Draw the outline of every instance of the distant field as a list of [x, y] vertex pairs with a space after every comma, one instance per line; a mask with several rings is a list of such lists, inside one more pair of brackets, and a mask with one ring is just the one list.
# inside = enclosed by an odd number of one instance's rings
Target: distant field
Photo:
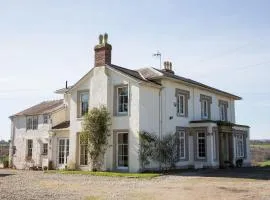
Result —
[[258, 165], [262, 167], [270, 166], [270, 160], [262, 162], [258, 162]]
[[270, 144], [251, 144], [251, 147], [255, 147], [266, 148], [270, 148]]
[[251, 142], [250, 149], [251, 149], [252, 163], [253, 165], [260, 166], [270, 166], [270, 144], [268, 143], [255, 143], [255, 144]]

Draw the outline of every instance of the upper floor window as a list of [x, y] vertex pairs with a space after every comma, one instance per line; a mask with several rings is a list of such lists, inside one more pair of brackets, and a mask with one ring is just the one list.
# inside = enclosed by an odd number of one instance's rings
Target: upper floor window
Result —
[[202, 95], [201, 93], [200, 97], [201, 105], [201, 115], [202, 119], [211, 119], [211, 109], [212, 97], [210, 96]]
[[188, 100], [190, 96], [190, 92], [188, 91], [176, 88], [175, 90], [176, 104], [176, 110], [177, 116], [186, 117], [188, 117]]
[[44, 124], [48, 124], [49, 122], [49, 115], [45, 114], [43, 116], [43, 122]]
[[219, 100], [219, 106], [220, 120], [223, 121], [227, 121], [227, 113], [228, 103], [227, 101]]
[[38, 116], [27, 116], [26, 121], [26, 129], [28, 130], [32, 130], [30, 129], [35, 130], [38, 128]]
[[78, 94], [78, 103], [77, 101], [78, 107], [78, 117], [81, 117], [88, 113], [89, 105], [89, 91], [79, 91]]
[[126, 86], [122, 86], [124, 87], [118, 87], [117, 90], [117, 112], [120, 114], [127, 114], [128, 112], [128, 87]]
[[181, 116], [185, 115], [185, 96], [183, 95], [178, 95], [177, 100], [177, 114], [181, 115]]
[[202, 100], [202, 118], [204, 119], [208, 119], [209, 117], [209, 116], [208, 101], [206, 100]]

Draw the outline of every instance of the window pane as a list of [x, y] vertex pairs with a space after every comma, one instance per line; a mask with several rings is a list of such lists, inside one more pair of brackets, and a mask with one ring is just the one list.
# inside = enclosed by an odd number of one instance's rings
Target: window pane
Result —
[[87, 92], [83, 93], [80, 94], [81, 112], [81, 116], [86, 115], [84, 114], [88, 113], [89, 101], [89, 93]]
[[126, 87], [120, 87], [122, 88], [117, 88], [118, 94], [118, 112], [128, 112], [128, 88]]

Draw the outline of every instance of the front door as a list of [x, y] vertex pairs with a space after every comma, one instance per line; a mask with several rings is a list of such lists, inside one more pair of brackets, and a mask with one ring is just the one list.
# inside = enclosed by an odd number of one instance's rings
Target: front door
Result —
[[128, 133], [124, 133], [120, 132], [117, 135], [117, 168], [120, 169], [128, 169]]
[[65, 168], [66, 164], [67, 166], [67, 161], [69, 154], [69, 139], [65, 138], [62, 138], [58, 140], [58, 159], [57, 157], [58, 168]]

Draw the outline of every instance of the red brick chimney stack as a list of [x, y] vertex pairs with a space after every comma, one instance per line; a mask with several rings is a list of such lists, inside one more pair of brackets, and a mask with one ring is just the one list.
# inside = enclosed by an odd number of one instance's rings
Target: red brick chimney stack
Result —
[[95, 67], [105, 66], [107, 64], [111, 64], [111, 53], [112, 47], [108, 42], [108, 35], [106, 32], [104, 35], [100, 34], [99, 37], [99, 44], [95, 46], [94, 50], [95, 52]]

